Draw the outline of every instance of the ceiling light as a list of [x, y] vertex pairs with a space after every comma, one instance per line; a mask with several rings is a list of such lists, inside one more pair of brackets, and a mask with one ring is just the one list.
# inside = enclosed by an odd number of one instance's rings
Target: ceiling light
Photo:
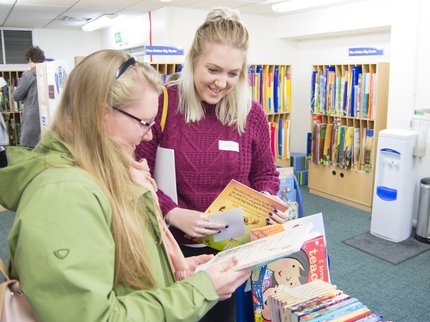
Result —
[[81, 27], [83, 31], [87, 31], [87, 32], [96, 30], [108, 27], [113, 24], [115, 16], [117, 15], [110, 14], [106, 14], [92, 20]]
[[272, 5], [272, 10], [278, 13], [287, 12], [291, 12], [308, 9], [314, 9], [324, 7], [335, 4], [339, 4], [343, 3], [350, 2], [350, 0], [297, 0], [288, 0], [290, 1], [285, 1], [273, 4]]

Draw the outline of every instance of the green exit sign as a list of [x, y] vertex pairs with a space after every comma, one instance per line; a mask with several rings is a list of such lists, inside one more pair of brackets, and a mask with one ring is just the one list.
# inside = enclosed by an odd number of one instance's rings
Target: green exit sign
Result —
[[122, 33], [120, 32], [116, 32], [115, 35], [115, 40], [116, 44], [118, 44], [122, 43]]

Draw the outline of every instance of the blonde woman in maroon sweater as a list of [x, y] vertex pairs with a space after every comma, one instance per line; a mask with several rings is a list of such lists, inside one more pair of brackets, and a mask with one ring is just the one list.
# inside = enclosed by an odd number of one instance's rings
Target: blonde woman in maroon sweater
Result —
[[[226, 8], [216, 8], [209, 12], [205, 21], [197, 30], [179, 79], [168, 85], [168, 112], [164, 130], [160, 128], [161, 113], [163, 105], [163, 94], [160, 98], [158, 114], [153, 129], [153, 141], [143, 142], [136, 148], [136, 156], [138, 160], [146, 158], [151, 169], [154, 168], [157, 146], [174, 150], [178, 198], [178, 204], [160, 190], [158, 194], [165, 220], [172, 226], [172, 231], [180, 244], [184, 253], [188, 256], [211, 252], [208, 247], [198, 248], [190, 238], [197, 238], [216, 233], [226, 225], [210, 219], [203, 213], [232, 178], [258, 191], [265, 191], [275, 196], [279, 188], [279, 181], [270, 147], [268, 122], [262, 107], [257, 102], [252, 101], [248, 88], [247, 66], [248, 32], [241, 22], [237, 11]], [[211, 319], [210, 313], [204, 321], [234, 321], [234, 313], [225, 308], [221, 314], [216, 308]], [[228, 303], [231, 310], [235, 303]]]

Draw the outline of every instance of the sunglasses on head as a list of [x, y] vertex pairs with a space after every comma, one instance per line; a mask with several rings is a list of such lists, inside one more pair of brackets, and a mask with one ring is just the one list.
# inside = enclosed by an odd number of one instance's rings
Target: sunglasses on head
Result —
[[116, 73], [116, 74], [115, 78], [117, 79], [127, 71], [134, 66], [137, 62], [136, 58], [132, 57], [128, 59], [128, 60], [121, 64]]

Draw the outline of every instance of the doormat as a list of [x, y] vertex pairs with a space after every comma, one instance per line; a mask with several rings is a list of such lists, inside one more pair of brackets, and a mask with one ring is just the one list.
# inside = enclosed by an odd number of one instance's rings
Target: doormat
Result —
[[430, 244], [422, 243], [416, 240], [412, 237], [398, 243], [389, 241], [375, 236], [368, 232], [366, 232], [359, 235], [342, 241], [345, 244], [371, 255], [396, 265], [414, 257], [430, 249]]

